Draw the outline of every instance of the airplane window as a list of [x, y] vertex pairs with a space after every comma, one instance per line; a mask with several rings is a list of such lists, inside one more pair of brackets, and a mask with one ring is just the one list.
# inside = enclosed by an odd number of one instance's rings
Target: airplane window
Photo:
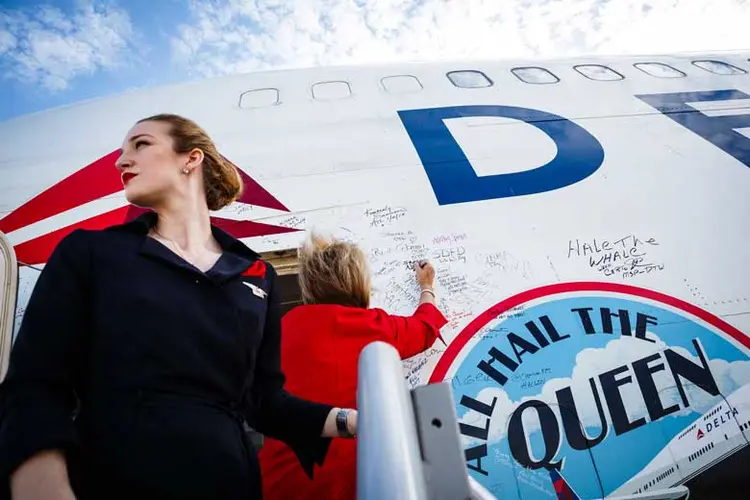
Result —
[[312, 94], [315, 99], [320, 100], [335, 100], [345, 98], [351, 96], [351, 88], [348, 82], [344, 81], [331, 81], [329, 82], [322, 82], [314, 84], [312, 88]]
[[410, 75], [396, 75], [382, 78], [381, 81], [383, 88], [389, 93], [398, 94], [422, 91], [423, 87], [419, 80], [415, 77]]
[[11, 348], [15, 320], [18, 284], [18, 265], [12, 245], [4, 234], [0, 231], [0, 382], [4, 378], [8, 365]]
[[279, 97], [279, 91], [275, 88], [264, 88], [262, 89], [255, 89], [244, 92], [240, 95], [239, 107], [245, 109], [263, 107], [280, 104]]
[[549, 71], [543, 68], [537, 67], [519, 67], [511, 70], [513, 74], [525, 83], [538, 84], [550, 84], [559, 82], [559, 78]]
[[721, 61], [711, 60], [700, 60], [698, 61], [693, 61], [692, 64], [706, 71], [721, 75], [735, 75], [744, 74], [747, 72], [742, 69]]
[[464, 70], [460, 71], [454, 71], [447, 73], [447, 76], [456, 87], [465, 88], [478, 88], [489, 87], [493, 85], [493, 82], [482, 72], [474, 70]]
[[667, 78], [677, 78], [686, 77], [685, 73], [666, 64], [649, 62], [647, 63], [635, 63], [634, 66], [640, 70], [654, 77]]
[[624, 76], [608, 67], [602, 65], [592, 64], [585, 65], [580, 65], [574, 66], [574, 69], [589, 79], [601, 81], [614, 81], [623, 80]]

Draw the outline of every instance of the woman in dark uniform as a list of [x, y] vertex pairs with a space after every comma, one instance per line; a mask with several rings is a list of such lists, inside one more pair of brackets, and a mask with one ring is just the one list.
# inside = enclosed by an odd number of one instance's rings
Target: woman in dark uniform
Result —
[[190, 120], [174, 115], [159, 115], [139, 121], [127, 136], [117, 163], [129, 202], [152, 210], [134, 221], [100, 231], [76, 230], [60, 242], [41, 274], [29, 302], [12, 354], [8, 376], [1, 386], [0, 471], [15, 499], [127, 498], [194, 499], [253, 499], [262, 497], [257, 456], [244, 431], [244, 420], [257, 431], [290, 444], [307, 473], [323, 461], [331, 437], [353, 437], [356, 433], [357, 412], [298, 399], [282, 390], [285, 380], [280, 368], [280, 320], [275, 270], [241, 242], [211, 224], [208, 211], [221, 209], [241, 195], [241, 180], [234, 167], [223, 159], [206, 133]]

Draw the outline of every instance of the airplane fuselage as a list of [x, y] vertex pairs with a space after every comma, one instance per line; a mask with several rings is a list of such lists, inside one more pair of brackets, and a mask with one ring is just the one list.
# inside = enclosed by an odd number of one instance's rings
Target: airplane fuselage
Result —
[[359, 243], [369, 256], [374, 284], [373, 305], [397, 314], [411, 314], [419, 297], [411, 270], [414, 260], [429, 258], [436, 265], [438, 305], [450, 321], [441, 332], [449, 347], [437, 345], [404, 363], [404, 376], [411, 385], [451, 379], [470, 475], [500, 498], [532, 500], [554, 494], [546, 470], [556, 466], [586, 499], [634, 493], [698, 480], [704, 472], [727, 466], [748, 443], [750, 292], [750, 253], [746, 231], [750, 217], [750, 52], [713, 54], [544, 61], [477, 61], [271, 71], [136, 91], [0, 122], [0, 228], [14, 247], [20, 274], [14, 331], [18, 329], [31, 290], [53, 247], [75, 228], [99, 229], [135, 217], [141, 210], [126, 203], [114, 162], [124, 135], [137, 119], [165, 111], [195, 119], [215, 140], [222, 154], [242, 170], [246, 191], [237, 203], [212, 215], [214, 222], [262, 253], [295, 250], [307, 228], [319, 228]]

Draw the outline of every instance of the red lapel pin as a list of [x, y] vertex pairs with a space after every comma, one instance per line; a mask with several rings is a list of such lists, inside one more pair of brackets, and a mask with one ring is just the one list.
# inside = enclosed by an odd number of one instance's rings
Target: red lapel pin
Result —
[[242, 274], [243, 277], [259, 277], [263, 279], [265, 278], [266, 271], [266, 267], [264, 262], [260, 260], [256, 260], [253, 264], [246, 269]]

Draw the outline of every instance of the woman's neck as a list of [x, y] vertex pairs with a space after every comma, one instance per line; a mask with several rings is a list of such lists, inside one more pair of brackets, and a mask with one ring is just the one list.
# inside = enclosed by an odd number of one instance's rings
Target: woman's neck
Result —
[[207, 249], [217, 250], [217, 244], [212, 237], [209, 212], [205, 204], [185, 202], [168, 207], [162, 207], [154, 210], [158, 215], [158, 220], [155, 227], [157, 234], [172, 241], [189, 254], [195, 255]]

